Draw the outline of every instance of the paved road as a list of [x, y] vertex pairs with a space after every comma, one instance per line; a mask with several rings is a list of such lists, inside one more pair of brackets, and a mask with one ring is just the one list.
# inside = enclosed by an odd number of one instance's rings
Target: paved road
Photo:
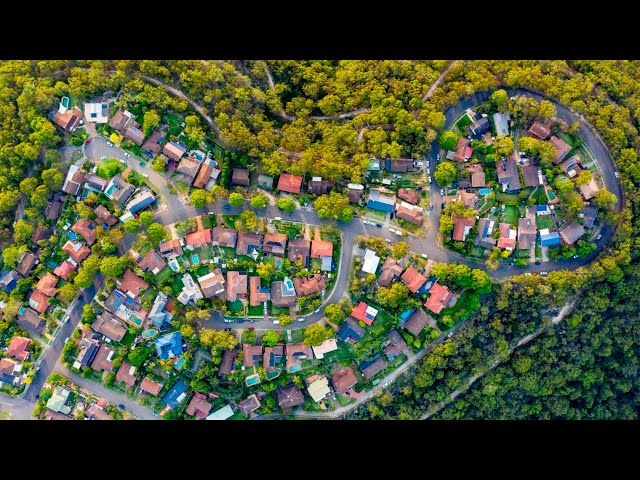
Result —
[[0, 393], [0, 412], [9, 412], [15, 420], [29, 420], [31, 416], [34, 407], [34, 403], [19, 397], [10, 397]]

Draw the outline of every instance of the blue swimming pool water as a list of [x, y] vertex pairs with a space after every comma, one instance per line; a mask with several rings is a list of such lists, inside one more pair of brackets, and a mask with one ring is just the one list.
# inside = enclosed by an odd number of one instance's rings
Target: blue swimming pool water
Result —
[[113, 185], [109, 187], [105, 192], [106, 195], [109, 196], [111, 195], [115, 187], [114, 185]]
[[73, 232], [72, 231], [68, 231], [68, 233], [67, 233], [69, 238], [75, 241], [79, 240], [78, 239], [77, 235]]
[[491, 193], [491, 189], [487, 188], [483, 188], [479, 190], [479, 193], [482, 195], [489, 195]]
[[180, 358], [180, 360], [177, 360], [179, 361], [175, 363], [175, 368], [177, 369], [181, 369], [183, 366], [185, 362], [185, 360], [184, 358]]
[[192, 254], [191, 257], [194, 264], [199, 264], [199, 258], [197, 254]]
[[246, 382], [246, 384], [250, 386], [255, 384], [259, 382], [259, 377], [255, 376], [257, 377], [252, 377], [247, 379]]
[[170, 261], [169, 264], [172, 269], [177, 272], [179, 269], [179, 267], [176, 261], [174, 260], [172, 261]]

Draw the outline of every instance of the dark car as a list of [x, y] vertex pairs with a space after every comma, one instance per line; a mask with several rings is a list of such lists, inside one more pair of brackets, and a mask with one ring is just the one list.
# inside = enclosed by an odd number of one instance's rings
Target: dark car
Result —
[[143, 167], [145, 167], [145, 163], [144, 162], [140, 162], [140, 166]]
[[381, 228], [382, 226], [382, 224], [378, 223], [377, 222], [376, 227]]
[[445, 207], [445, 203], [442, 203], [441, 205], [441, 209], [444, 209]]
[[92, 140], [91, 138], [90, 138], [86, 140], [85, 144], [90, 144]]
[[119, 404], [118, 407], [123, 410], [125, 409], [125, 405], [121, 404]]
[[222, 207], [226, 210], [230, 210], [231, 208], [230, 204], [226, 204]]
[[434, 207], [432, 203], [429, 208], [429, 210], [433, 210]]

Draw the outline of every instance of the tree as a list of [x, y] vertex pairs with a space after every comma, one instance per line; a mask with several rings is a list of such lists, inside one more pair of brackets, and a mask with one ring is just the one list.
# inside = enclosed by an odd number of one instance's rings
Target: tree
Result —
[[257, 339], [257, 335], [255, 331], [256, 330], [244, 330], [242, 334], [242, 342], [248, 344], [255, 345]]
[[608, 209], [612, 208], [616, 204], [618, 200], [615, 194], [610, 192], [604, 188], [600, 188], [597, 192], [594, 198], [594, 202], [599, 208]]
[[110, 278], [114, 278], [120, 276], [124, 271], [126, 267], [126, 259], [122, 259], [118, 257], [113, 256], [109, 256], [102, 259], [100, 265], [100, 270], [106, 277]]
[[52, 192], [59, 191], [63, 187], [64, 178], [61, 172], [54, 168], [50, 168], [42, 171], [41, 178], [45, 186]]
[[457, 171], [456, 166], [451, 162], [445, 161], [438, 164], [434, 172], [434, 177], [437, 183], [442, 187], [448, 185], [454, 181], [457, 177]]
[[272, 330], [268, 330], [263, 334], [262, 339], [262, 344], [265, 346], [271, 347], [277, 344], [279, 340], [280, 336], [276, 331]]
[[448, 236], [453, 231], [454, 227], [453, 221], [450, 216], [441, 216], [440, 219], [440, 223], [439, 230], [444, 236]]
[[130, 364], [135, 367], [141, 367], [147, 358], [148, 358], [151, 351], [148, 347], [144, 346], [139, 346], [133, 350], [129, 351], [127, 355], [127, 359]]
[[87, 271], [81, 268], [76, 276], [73, 281], [76, 286], [80, 288], [87, 288], [93, 284], [93, 274], [88, 273]]
[[237, 207], [242, 206], [244, 199], [243, 195], [239, 193], [235, 192], [232, 192], [229, 196], [228, 200], [229, 204], [233, 207]]
[[315, 200], [313, 204], [320, 218], [336, 218], [346, 222], [350, 221], [353, 217], [353, 210], [350, 206], [348, 197], [339, 193], [333, 191], [328, 195], [322, 195]]
[[274, 271], [274, 267], [272, 263], [261, 263], [256, 266], [256, 272], [266, 283], [270, 283], [273, 277]]
[[151, 163], [151, 169], [160, 174], [166, 172], [166, 160], [161, 156], [156, 156]]
[[438, 137], [438, 141], [441, 148], [447, 150], [455, 150], [457, 143], [458, 139], [458, 135], [452, 131], [448, 130], [443, 130]]
[[513, 139], [509, 136], [502, 134], [497, 136], [493, 143], [494, 150], [495, 154], [499, 157], [506, 157], [512, 154], [514, 150], [514, 144]]
[[189, 324], [184, 324], [180, 326], [180, 331], [183, 337], [186, 338], [192, 338], [195, 333], [195, 327]]
[[199, 117], [195, 115], [187, 115], [185, 119], [186, 126], [184, 130], [185, 134], [194, 142], [199, 144], [205, 140], [206, 134], [204, 130], [201, 126]]
[[27, 246], [23, 245], [19, 247], [15, 245], [4, 248], [2, 253], [3, 261], [6, 267], [11, 268], [16, 267], [19, 262], [24, 254], [27, 250]]
[[20, 190], [23, 194], [30, 195], [36, 188], [39, 184], [38, 179], [33, 177], [27, 177], [20, 182]]
[[579, 175], [575, 178], [573, 180], [574, 183], [577, 187], [588, 184], [591, 180], [592, 179], [592, 175], [590, 171], [588, 170], [582, 170]]
[[556, 108], [552, 103], [547, 100], [543, 100], [540, 104], [539, 110], [538, 111], [538, 115], [544, 118], [549, 119], [556, 116]]
[[488, 254], [485, 264], [488, 269], [492, 271], [497, 269], [498, 265], [499, 267], [499, 262], [500, 250], [501, 249], [495, 248]]
[[236, 228], [239, 230], [248, 230], [252, 231], [258, 229], [260, 225], [260, 221], [253, 210], [244, 210], [240, 215], [236, 221]]
[[78, 286], [70, 282], [66, 282], [62, 287], [58, 289], [58, 293], [65, 301], [70, 302], [77, 294], [79, 290]]
[[149, 211], [145, 211], [141, 213], [140, 212], [139, 219], [141, 224], [147, 226], [151, 225], [153, 214], [153, 212]]
[[499, 112], [504, 113], [508, 112], [508, 106], [509, 98], [507, 92], [503, 89], [499, 89], [494, 92], [490, 97], [490, 99], [493, 105]]
[[143, 128], [145, 136], [148, 136], [152, 131], [159, 123], [161, 119], [159, 114], [154, 110], [148, 110], [144, 112], [143, 121]]
[[401, 259], [405, 256], [406, 256], [409, 251], [409, 246], [406, 242], [402, 241], [399, 241], [392, 245], [392, 254], [395, 259]]
[[288, 213], [294, 212], [296, 208], [296, 204], [291, 198], [285, 197], [281, 197], [277, 200], [276, 204], [278, 208]]
[[213, 352], [218, 352], [221, 350], [231, 350], [236, 346], [237, 342], [236, 337], [226, 332], [207, 328], [202, 328], [199, 333], [199, 337], [200, 343], [206, 347], [210, 347]]
[[406, 286], [401, 283], [394, 283], [390, 288], [380, 287], [376, 293], [376, 301], [382, 306], [395, 310], [402, 307], [408, 299], [409, 292]]
[[150, 242], [156, 247], [161, 241], [165, 240], [166, 236], [166, 232], [164, 228], [161, 224], [157, 223], [151, 223], [147, 228], [147, 236]]
[[279, 321], [281, 326], [284, 327], [289, 325], [292, 324], [293, 321], [290, 315], [285, 314], [281, 314], [278, 318]]
[[332, 337], [334, 333], [330, 327], [321, 325], [317, 323], [311, 325], [304, 330], [304, 344], [312, 346], [318, 346], [324, 342], [327, 339]]
[[123, 229], [128, 233], [135, 233], [139, 230], [140, 226], [140, 221], [134, 218], [127, 221], [123, 224]]
[[93, 307], [89, 304], [85, 304], [83, 307], [83, 312], [81, 316], [81, 320], [83, 324], [91, 324], [97, 317], [96, 313]]
[[252, 208], [260, 209], [264, 209], [268, 204], [269, 206], [269, 199], [266, 195], [262, 194], [257, 194], [252, 197], [250, 202]]
[[201, 208], [205, 206], [207, 199], [207, 193], [204, 189], [199, 189], [193, 188], [190, 193], [190, 203], [196, 207]]
[[21, 245], [27, 243], [32, 236], [34, 230], [32, 226], [24, 220], [22, 219], [14, 223], [14, 239], [17, 244]]
[[324, 315], [327, 319], [333, 323], [338, 323], [343, 320], [345, 316], [343, 311], [340, 305], [334, 304], [330, 304], [325, 307], [324, 311]]
[[82, 201], [75, 204], [73, 208], [80, 217], [88, 219], [92, 219], [95, 218], [94, 208], [93, 208], [84, 201]]
[[350, 206], [345, 206], [340, 212], [337, 217], [340, 222], [346, 223], [351, 222], [354, 216], [354, 209]]

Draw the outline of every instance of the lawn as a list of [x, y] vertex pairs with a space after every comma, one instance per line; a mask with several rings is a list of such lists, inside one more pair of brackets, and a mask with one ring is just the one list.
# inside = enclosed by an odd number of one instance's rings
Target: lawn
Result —
[[289, 314], [289, 308], [287, 307], [280, 307], [272, 305], [271, 306], [271, 314], [275, 316], [278, 316], [284, 314]]
[[310, 259], [310, 265], [309, 263], [310, 269], [310, 270], [314, 271], [315, 270], [320, 270], [322, 266], [322, 260], [318, 258], [314, 258]]
[[226, 227], [230, 228], [235, 229], [235, 222], [239, 215], [229, 215], [223, 214], [222, 216]]
[[[471, 301], [473, 296], [478, 296], [477, 292], [467, 289], [461, 294], [456, 303], [453, 307], [443, 309], [440, 314], [440, 318], [442, 318], [447, 315], [448, 315], [454, 318], [455, 314], [459, 312]], [[441, 324], [441, 322], [438, 322], [438, 326], [442, 328], [447, 329], [449, 328]], [[463, 320], [465, 318], [461, 318], [456, 321]], [[472, 312], [469, 312], [469, 316]]]
[[481, 247], [475, 246], [470, 252], [470, 256], [476, 257], [479, 258], [483, 258], [484, 256], [485, 250]]
[[213, 228], [217, 226], [217, 222], [216, 215], [210, 215], [206, 214], [208, 215], [202, 215], [201, 218], [202, 224], [204, 229]]
[[517, 225], [518, 219], [518, 210], [516, 206], [512, 205], [506, 205], [503, 214], [503, 218], [504, 222], [513, 225]]
[[120, 343], [127, 346], [132, 344], [136, 336], [135, 334], [128, 330], [125, 334]]
[[176, 187], [184, 194], [188, 193], [189, 189], [189, 186], [183, 182], [179, 180], [175, 182]]
[[167, 135], [171, 135], [176, 136], [182, 131], [181, 125], [183, 121], [180, 117], [172, 113], [168, 113], [164, 115], [163, 121], [168, 125]]
[[338, 349], [332, 352], [324, 354], [324, 358], [325, 358], [327, 362], [331, 363], [334, 359], [340, 361], [345, 360], [349, 360], [351, 357], [351, 352], [347, 343], [343, 342], [338, 342]]
[[339, 394], [336, 398], [341, 407], [342, 406], [348, 405], [354, 401], [352, 398], [346, 396], [340, 395]]
[[304, 333], [302, 329], [292, 330], [292, 339], [294, 343], [298, 343], [303, 342], [304, 338]]
[[496, 192], [495, 194], [497, 200], [506, 205], [518, 205], [519, 201], [519, 196], [516, 194], [509, 194], [502, 192]]
[[156, 284], [160, 284], [165, 280], [172, 274], [173, 271], [167, 264], [155, 277]]
[[244, 420], [245, 418], [241, 411], [238, 409], [232, 416], [227, 419], [228, 420]]
[[381, 222], [385, 221], [386, 217], [386, 212], [384, 212], [368, 208], [364, 208], [364, 216], [370, 218], [374, 219], [380, 222]]
[[123, 166], [118, 160], [114, 159], [105, 159], [99, 163], [98, 168], [97, 166], [96, 174], [101, 177], [106, 179], [110, 179], [123, 170]]
[[263, 304], [261, 304], [257, 306], [249, 306], [248, 309], [248, 315], [251, 316], [263, 316], [264, 312]]
[[239, 300], [235, 300], [237, 301], [229, 302], [228, 300], [227, 305], [229, 311], [233, 313], [242, 311], [242, 302]]
[[536, 218], [536, 224], [538, 228], [538, 229], [542, 230], [543, 229], [551, 229], [555, 228], [555, 223], [551, 215], [538, 215]]
[[175, 276], [171, 281], [170, 285], [172, 289], [174, 296], [178, 296], [182, 290], [183, 286], [183, 284], [181, 278], [177, 276]]
[[[200, 247], [202, 248], [198, 248], [193, 251], [196, 255], [198, 255], [200, 261], [209, 260], [213, 258], [212, 252], [210, 247]], [[209, 227], [204, 227], [207, 228]]]
[[548, 199], [544, 186], [539, 186], [534, 192], [532, 196], [535, 200], [536, 204], [543, 205], [547, 204], [548, 203]]

